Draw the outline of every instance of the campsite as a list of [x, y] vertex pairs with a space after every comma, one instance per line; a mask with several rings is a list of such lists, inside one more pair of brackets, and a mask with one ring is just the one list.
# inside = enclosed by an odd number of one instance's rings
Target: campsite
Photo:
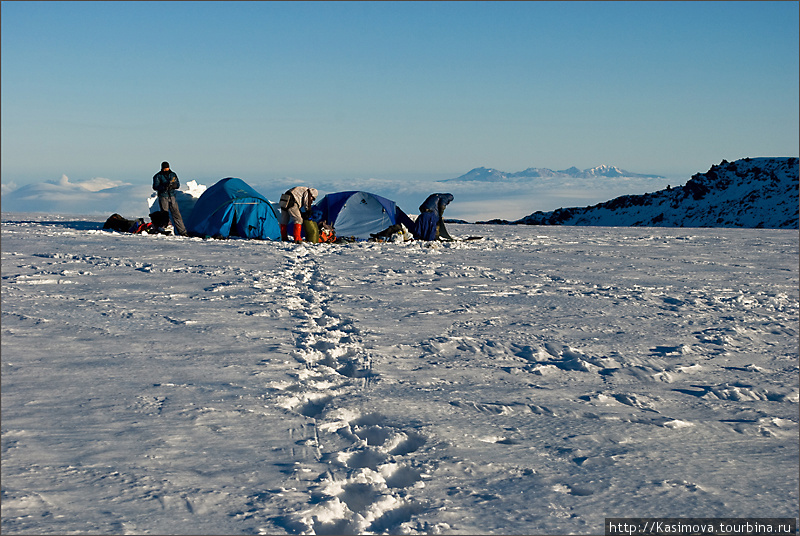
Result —
[[2, 520], [4, 533], [201, 534], [599, 534], [608, 516], [795, 517], [798, 506], [797, 232], [792, 230], [494, 226], [450, 225], [454, 239], [481, 233], [483, 240], [377, 242], [361, 241], [332, 245], [233, 238], [226, 240], [103, 231], [101, 218], [4, 213], [2, 222], [3, 470]]
[[[365, 240], [379, 241], [420, 239], [425, 240], [452, 240], [443, 218], [444, 209], [453, 199], [452, 194], [430, 194], [419, 207], [425, 217], [421, 218], [418, 233], [416, 220], [409, 217], [394, 201], [373, 193], [361, 191], [346, 191], [326, 194], [309, 209], [303, 208], [303, 240], [319, 242], [319, 226], [324, 226], [338, 235], [338, 242]], [[207, 188], [191, 180], [186, 191], [175, 191], [181, 214], [190, 236], [215, 239], [236, 238], [271, 240], [281, 240], [280, 217], [281, 209], [240, 178], [224, 178]], [[172, 234], [172, 225], [169, 221], [170, 213], [161, 210], [154, 194], [148, 200], [151, 223], [146, 224], [143, 218], [127, 219], [116, 213], [110, 216], [102, 228], [119, 232]], [[326, 241], [337, 241], [335, 235]], [[168, 225], [156, 224], [162, 220]]]
[[[799, 536], [800, 487], [800, 2], [265, 2], [33, 2], [2, 0], [2, 99], [0, 165], [0, 342], [0, 535], [632, 535], [634, 523], [607, 524], [613, 518], [775, 519], [770, 536]], [[680, 536], [669, 522], [653, 536]], [[752, 536], [733, 522], [725, 536]]]

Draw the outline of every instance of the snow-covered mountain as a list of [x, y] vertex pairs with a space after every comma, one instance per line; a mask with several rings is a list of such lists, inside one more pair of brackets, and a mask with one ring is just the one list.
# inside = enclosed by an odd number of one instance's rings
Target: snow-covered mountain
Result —
[[546, 168], [528, 168], [522, 171], [509, 173], [490, 168], [483, 167], [475, 168], [463, 175], [452, 179], [447, 179], [439, 182], [498, 182], [522, 180], [549, 177], [577, 178], [616, 177], [643, 178], [664, 178], [663, 176], [634, 173], [614, 166], [602, 165], [597, 167], [581, 170], [575, 166], [567, 169], [556, 171]]
[[685, 185], [642, 195], [628, 195], [588, 207], [563, 208], [548, 212], [538, 211], [512, 223], [535, 225], [653, 226], [664, 227], [707, 227], [798, 228], [798, 157], [783, 158], [747, 158], [731, 162], [723, 161], [705, 173], [695, 174]]

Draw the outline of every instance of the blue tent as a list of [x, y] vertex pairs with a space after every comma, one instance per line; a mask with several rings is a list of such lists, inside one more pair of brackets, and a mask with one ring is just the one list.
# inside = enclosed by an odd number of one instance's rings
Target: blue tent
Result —
[[265, 198], [242, 180], [237, 178], [226, 178], [219, 181], [205, 191], [197, 201], [186, 226], [188, 232], [191, 236], [212, 237], [235, 237], [280, 240], [279, 222], [272, 204]]
[[380, 196], [368, 192], [358, 191], [345, 191], [326, 195], [315, 204], [314, 208], [321, 212], [320, 221], [326, 221], [332, 224], [338, 237], [353, 237], [359, 239], [369, 239], [371, 234], [377, 234], [393, 225], [402, 224], [410, 230], [414, 225], [413, 221], [398, 207], [395, 202]]

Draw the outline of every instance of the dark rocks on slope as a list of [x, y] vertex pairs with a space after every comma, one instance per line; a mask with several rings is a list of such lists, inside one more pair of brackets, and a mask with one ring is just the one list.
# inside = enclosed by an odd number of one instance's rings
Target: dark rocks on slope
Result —
[[731, 162], [724, 160], [704, 173], [695, 174], [685, 185], [642, 195], [626, 195], [593, 206], [564, 208], [548, 212], [539, 211], [511, 223], [534, 225], [660, 226], [667, 227], [738, 227], [795, 229], [800, 227], [798, 185], [798, 157], [783, 158], [747, 158]]

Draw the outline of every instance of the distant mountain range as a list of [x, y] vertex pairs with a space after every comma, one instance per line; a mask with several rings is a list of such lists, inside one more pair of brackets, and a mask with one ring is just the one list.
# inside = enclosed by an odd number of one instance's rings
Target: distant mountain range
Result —
[[548, 212], [538, 211], [517, 221], [493, 220], [488, 223], [543, 225], [641, 226], [664, 227], [730, 227], [796, 229], [800, 226], [800, 199], [799, 160], [795, 157], [747, 158], [731, 162], [723, 161], [706, 172], [695, 174], [685, 185], [642, 195], [621, 196], [610, 201], [583, 208], [563, 208]]
[[490, 168], [481, 167], [473, 169], [467, 173], [456, 178], [443, 180], [438, 182], [498, 182], [542, 178], [560, 177], [569, 178], [625, 177], [634, 178], [665, 178], [662, 176], [633, 173], [613, 166], [603, 165], [597, 167], [581, 170], [576, 167], [572, 167], [564, 170], [555, 171], [547, 168], [529, 168], [522, 171], [509, 173]]

